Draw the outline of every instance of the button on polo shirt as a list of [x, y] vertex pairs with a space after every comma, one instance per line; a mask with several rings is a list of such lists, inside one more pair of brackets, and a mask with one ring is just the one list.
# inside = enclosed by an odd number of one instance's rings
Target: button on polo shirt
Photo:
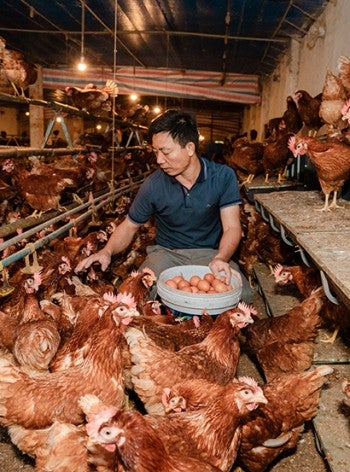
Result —
[[192, 248], [217, 248], [222, 234], [222, 228], [220, 220], [220, 209], [229, 206], [241, 203], [237, 179], [234, 171], [229, 167], [201, 158], [201, 171], [197, 180], [191, 189], [187, 189], [174, 178], [159, 169], [149, 176], [141, 186], [130, 208], [128, 216], [134, 223], [142, 225], [146, 223], [153, 214], [157, 228], [156, 243], [165, 247], [173, 249]]

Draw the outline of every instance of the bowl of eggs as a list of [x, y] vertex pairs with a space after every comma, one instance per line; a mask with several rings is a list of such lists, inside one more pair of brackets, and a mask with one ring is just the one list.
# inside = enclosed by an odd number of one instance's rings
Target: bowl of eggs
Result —
[[232, 274], [230, 284], [226, 284], [224, 273], [219, 278], [215, 278], [208, 266], [196, 265], [184, 265], [167, 269], [160, 274], [157, 281], [157, 292], [163, 304], [176, 311], [187, 314], [194, 315], [201, 315], [204, 310], [211, 315], [216, 315], [237, 305], [240, 300], [242, 289], [240, 282], [236, 276]]

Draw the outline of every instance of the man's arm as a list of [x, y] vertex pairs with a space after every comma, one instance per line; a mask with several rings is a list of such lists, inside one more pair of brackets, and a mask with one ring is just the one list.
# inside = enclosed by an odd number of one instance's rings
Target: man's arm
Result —
[[131, 243], [136, 233], [140, 226], [134, 223], [127, 217], [116, 228], [103, 249], [81, 261], [75, 268], [75, 272], [80, 272], [88, 268], [95, 262], [99, 262], [101, 266], [102, 271], [105, 271], [111, 261], [112, 256], [125, 250]]
[[[220, 241], [217, 255], [212, 260], [209, 265], [210, 268], [215, 276], [218, 276], [221, 271], [225, 272], [227, 284], [231, 281], [232, 269], [229, 265], [228, 262], [237, 249], [239, 245], [242, 235], [242, 230], [240, 220], [240, 205], [233, 205], [235, 206], [226, 207], [220, 210], [220, 216], [223, 229], [223, 233]], [[240, 274], [239, 275], [239, 279], [241, 279]]]

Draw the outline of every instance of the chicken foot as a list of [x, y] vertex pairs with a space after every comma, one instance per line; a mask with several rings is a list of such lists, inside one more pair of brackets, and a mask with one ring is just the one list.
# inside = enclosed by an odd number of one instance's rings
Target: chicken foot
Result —
[[338, 205], [337, 204], [337, 191], [334, 191], [333, 196], [332, 202], [329, 205], [329, 198], [330, 194], [325, 194], [325, 202], [324, 206], [316, 211], [331, 211], [332, 208], [343, 208], [342, 206]]
[[282, 173], [278, 173], [277, 183], [281, 183], [286, 180], [285, 176], [284, 175], [285, 171], [281, 174]]
[[329, 336], [325, 334], [325, 339], [320, 339], [320, 342], [332, 344], [334, 343], [337, 337], [340, 328], [338, 325], [331, 336]]
[[33, 210], [35, 211], [25, 218], [32, 218], [30, 217], [38, 219], [42, 217], [43, 211]]

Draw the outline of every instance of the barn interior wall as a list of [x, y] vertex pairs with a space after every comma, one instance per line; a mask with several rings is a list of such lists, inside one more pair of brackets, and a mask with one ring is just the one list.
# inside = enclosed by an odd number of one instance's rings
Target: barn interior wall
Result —
[[0, 131], [4, 131], [6, 132], [8, 136], [16, 135], [17, 137], [18, 133], [18, 118], [17, 114], [18, 114], [17, 110], [14, 108], [2, 106], [0, 108]]
[[282, 59], [272, 75], [261, 81], [261, 104], [245, 108], [242, 123], [243, 131], [248, 131], [252, 128], [258, 129], [259, 139], [263, 139], [264, 125], [270, 119], [282, 115], [286, 108], [286, 99], [288, 95], [292, 95], [297, 89], [304, 89], [314, 96], [322, 91], [327, 68], [337, 75], [337, 63], [339, 56], [344, 55], [350, 57], [349, 32], [350, 4], [349, 0], [339, 0], [335, 2], [330, 2], [323, 13], [312, 26], [302, 42], [292, 41], [289, 49]]

